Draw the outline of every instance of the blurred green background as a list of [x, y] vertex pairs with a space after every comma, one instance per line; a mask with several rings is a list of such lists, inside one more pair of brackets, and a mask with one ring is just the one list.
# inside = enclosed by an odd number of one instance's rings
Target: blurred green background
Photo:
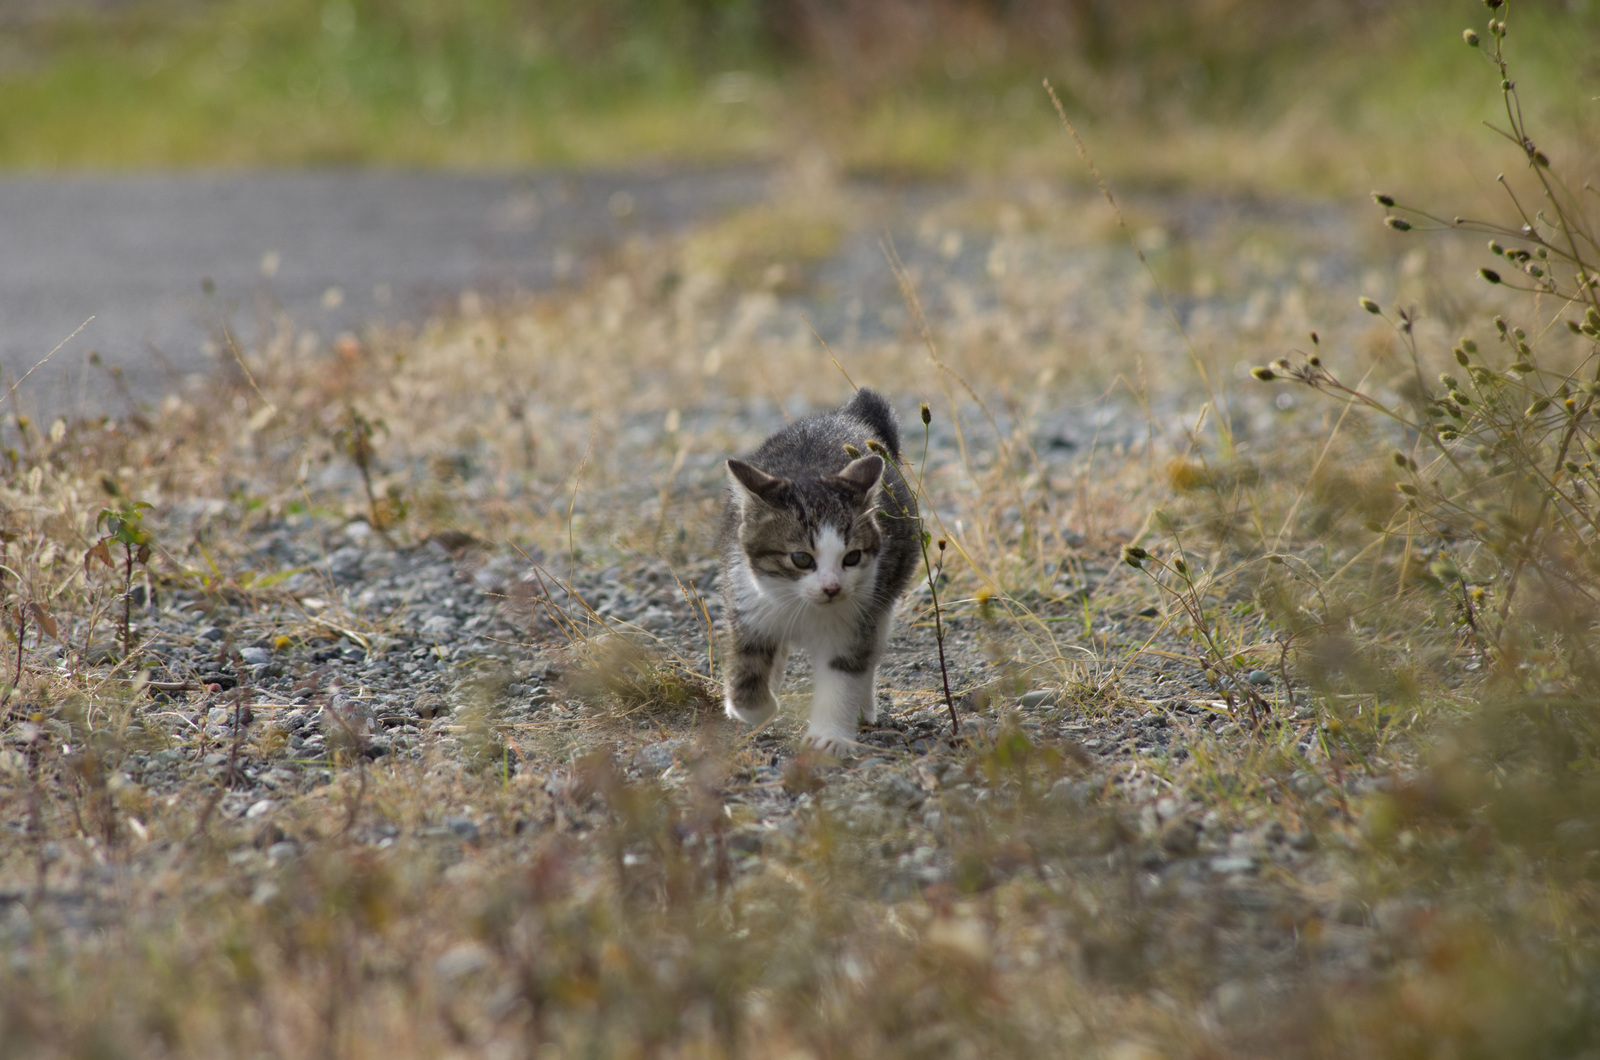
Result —
[[[820, 149], [850, 171], [903, 175], [1082, 171], [1040, 85], [1049, 76], [1106, 170], [1143, 183], [1351, 193], [1395, 172], [1446, 185], [1489, 139], [1479, 124], [1499, 103], [1496, 78], [1460, 34], [1487, 21], [1482, 0], [1193, 0], [217, 0], [7, 0], [0, 8], [0, 165], [12, 169], [361, 164], [467, 168], [767, 159]], [[1592, 152], [1581, 131], [1600, 105], [1600, 1], [1545, 0], [1516, 5], [1511, 44], [1529, 103], [1553, 139]]]

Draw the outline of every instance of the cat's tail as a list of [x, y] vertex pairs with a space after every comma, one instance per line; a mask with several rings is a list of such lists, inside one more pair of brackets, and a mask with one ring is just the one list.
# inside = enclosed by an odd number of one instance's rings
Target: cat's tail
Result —
[[853, 400], [839, 411], [866, 425], [897, 461], [900, 456], [900, 438], [897, 418], [892, 408], [882, 395], [873, 389], [864, 387], [859, 390]]

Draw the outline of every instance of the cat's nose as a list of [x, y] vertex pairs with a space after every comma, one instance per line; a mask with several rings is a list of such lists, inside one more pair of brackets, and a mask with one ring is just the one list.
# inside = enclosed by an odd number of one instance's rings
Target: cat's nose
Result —
[[841, 586], [837, 584], [824, 584], [822, 587], [824, 593], [830, 598], [835, 597], [841, 590]]

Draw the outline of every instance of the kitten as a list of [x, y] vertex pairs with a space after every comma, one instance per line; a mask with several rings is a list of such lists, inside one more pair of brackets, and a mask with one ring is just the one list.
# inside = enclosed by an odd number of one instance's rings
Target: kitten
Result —
[[[899, 428], [893, 410], [879, 393], [864, 388], [843, 408], [806, 417], [777, 432], [745, 459], [729, 459], [729, 496], [718, 540], [721, 584], [731, 636], [725, 666], [725, 709], [730, 716], [755, 726], [768, 721], [778, 708], [777, 693], [791, 645], [805, 649], [814, 664], [814, 689], [806, 743], [836, 754], [851, 745], [858, 723], [876, 721], [874, 673], [887, 641], [892, 609], [914, 574], [921, 528], [915, 500], [899, 469]], [[894, 463], [868, 450], [875, 441]]]

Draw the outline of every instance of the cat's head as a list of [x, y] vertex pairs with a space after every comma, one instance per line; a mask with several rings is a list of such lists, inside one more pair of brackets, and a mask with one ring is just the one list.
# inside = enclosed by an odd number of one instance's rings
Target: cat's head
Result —
[[850, 600], [870, 586], [882, 541], [875, 516], [879, 483], [884, 470], [884, 460], [875, 454], [855, 459], [836, 474], [813, 478], [791, 479], [770, 475], [743, 461], [728, 460], [739, 517], [737, 539], [755, 576], [816, 606], [831, 606]]

